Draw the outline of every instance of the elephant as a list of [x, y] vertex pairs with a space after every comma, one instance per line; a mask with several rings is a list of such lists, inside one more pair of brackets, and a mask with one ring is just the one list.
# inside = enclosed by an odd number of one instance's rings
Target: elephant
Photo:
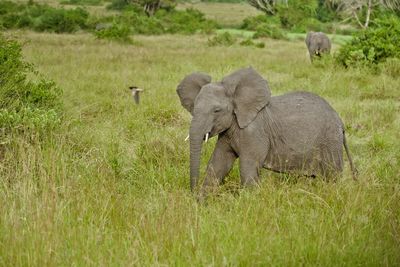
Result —
[[306, 44], [309, 52], [311, 61], [313, 61], [315, 57], [321, 57], [323, 53], [324, 54], [330, 54], [331, 46], [331, 42], [327, 35], [322, 32], [314, 32], [312, 31], [307, 34], [305, 41]]
[[[314, 177], [318, 175], [329, 177], [340, 174], [343, 169], [342, 147], [345, 148], [354, 179], [356, 171], [353, 164], [346, 141], [344, 124], [334, 109], [322, 98], [310, 92], [297, 91], [278, 96], [271, 96], [271, 92], [267, 81], [251, 67], [240, 69], [225, 77], [219, 82], [211, 82], [211, 78], [207, 73], [195, 72], [186, 76], [179, 84], [176, 90], [182, 106], [191, 113], [192, 117], [189, 134], [190, 144], [190, 187], [192, 191], [208, 192], [224, 181], [224, 177], [229, 173], [235, 160], [239, 157], [239, 164], [241, 183], [243, 187], [258, 185], [260, 169], [265, 168], [274, 172], [304, 175]], [[203, 142], [214, 136], [218, 136], [213, 154], [209, 160], [203, 185], [199, 189], [198, 184], [201, 151]]]

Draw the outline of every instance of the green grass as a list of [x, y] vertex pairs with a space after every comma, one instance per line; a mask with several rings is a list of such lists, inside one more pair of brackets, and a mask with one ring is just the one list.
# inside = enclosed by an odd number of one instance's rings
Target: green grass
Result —
[[226, 28], [228, 29], [220, 29], [216, 31], [218, 34], [228, 32], [229, 34], [245, 38], [252, 38], [255, 32], [253, 31], [244, 30], [238, 29], [232, 29]]
[[[224, 28], [226, 29], [220, 29], [215, 32], [220, 33], [228, 32], [232, 35], [244, 38], [251, 38], [254, 36], [255, 32], [246, 30], [236, 29]], [[328, 36], [331, 40], [333, 44], [342, 45], [351, 40], [353, 36], [334, 34], [328, 34]], [[288, 39], [292, 41], [304, 41], [306, 37], [306, 33], [286, 33]]]
[[[144, 266], [155, 265], [188, 266], [299, 266], [398, 266], [400, 261], [400, 178], [398, 173], [400, 156], [399, 78], [363, 70], [337, 68], [328, 62], [310, 65], [304, 41], [279, 41], [266, 39], [264, 49], [234, 45], [230, 47], [207, 47], [207, 36], [162, 36], [154, 37], [134, 36], [140, 45], [126, 45], [98, 40], [88, 34], [60, 35], [14, 32], [24, 43], [24, 57], [36, 66], [41, 73], [54, 80], [64, 91], [63, 99], [65, 111], [63, 127], [46, 141], [16, 137], [8, 149], [0, 148], [0, 266]], [[194, 71], [205, 71], [217, 81], [237, 68], [251, 65], [269, 81], [273, 96], [299, 89], [314, 92], [326, 98], [345, 121], [348, 142], [355, 162], [360, 172], [358, 183], [352, 181], [347, 160], [344, 175], [336, 182], [286, 177], [262, 171], [262, 187], [250, 190], [238, 189], [239, 177], [237, 165], [232, 171], [225, 186], [205, 205], [199, 205], [189, 191], [189, 144], [184, 141], [189, 129], [190, 116], [180, 105], [174, 88], [185, 75]], [[145, 88], [140, 106], [135, 105], [126, 88], [132, 84]], [[215, 144], [214, 139], [204, 147], [202, 173]]]

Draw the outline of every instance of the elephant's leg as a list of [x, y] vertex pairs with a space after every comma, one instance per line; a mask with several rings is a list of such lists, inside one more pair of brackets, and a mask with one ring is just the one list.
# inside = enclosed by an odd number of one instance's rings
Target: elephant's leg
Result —
[[221, 183], [224, 177], [228, 174], [232, 167], [235, 160], [236, 160], [237, 156], [230, 146], [228, 142], [225, 138], [220, 138], [217, 142], [215, 149], [211, 158], [209, 161], [206, 172], [206, 176], [203, 185], [202, 189], [203, 193], [210, 191]]
[[259, 129], [265, 129], [262, 127], [257, 128], [247, 128], [241, 133], [240, 138], [240, 149], [239, 153], [240, 168], [241, 184], [244, 186], [253, 186], [259, 184], [259, 178], [260, 170], [263, 166], [267, 156], [270, 147], [269, 142], [269, 136], [266, 136], [264, 131]]
[[253, 186], [258, 184], [259, 182], [259, 177], [260, 169], [262, 166], [261, 162], [258, 161], [251, 158], [241, 157], [240, 158], [240, 166], [241, 184], [244, 186]]

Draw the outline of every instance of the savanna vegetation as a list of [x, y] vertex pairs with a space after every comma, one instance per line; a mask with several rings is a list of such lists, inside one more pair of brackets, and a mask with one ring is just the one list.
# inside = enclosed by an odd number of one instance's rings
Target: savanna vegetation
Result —
[[[89, 0], [60, 1], [45, 0], [38, 2], [0, 2], [0, 113], [0, 266], [7, 266], [205, 266], [298, 266], [397, 266], [400, 261], [400, 144], [400, 55], [398, 46], [393, 45], [399, 38], [399, 18], [390, 8], [380, 18], [372, 16], [368, 29], [359, 29], [355, 18], [347, 24], [354, 36], [342, 36], [332, 31], [333, 55], [310, 64], [304, 41], [304, 28], [298, 21], [289, 27], [283, 26], [279, 6], [275, 14], [265, 15], [243, 3], [198, 3], [203, 11], [197, 11], [195, 3], [180, 3], [163, 7], [151, 14], [145, 14], [144, 5], [129, 5], [116, 9], [112, 2]], [[204, 204], [198, 203], [189, 190], [189, 144], [185, 142], [191, 117], [181, 106], [175, 90], [182, 77], [194, 71], [205, 71], [217, 80], [237, 69], [251, 65], [267, 79], [274, 96], [295, 90], [306, 90], [323, 96], [338, 112], [345, 124], [349, 146], [359, 173], [358, 182], [353, 182], [347, 160], [343, 176], [334, 182], [273, 173], [263, 170], [261, 187], [250, 189], [240, 188], [239, 170], [236, 164], [222, 188]], [[131, 84], [144, 88], [140, 105], [135, 105], [128, 89]], [[214, 138], [204, 146], [202, 172], [215, 144]], [[344, 14], [322, 22], [316, 12], [315, 18], [321, 25], [336, 24]], [[214, 15], [238, 12], [234, 20]], [[28, 26], [18, 24], [24, 18]]]

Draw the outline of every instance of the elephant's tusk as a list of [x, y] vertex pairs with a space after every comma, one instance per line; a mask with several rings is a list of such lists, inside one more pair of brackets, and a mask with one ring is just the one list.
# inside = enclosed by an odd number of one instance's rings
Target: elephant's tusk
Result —
[[184, 141], [186, 142], [186, 140], [187, 142], [190, 136], [189, 134], [185, 139]]
[[207, 142], [209, 137], [209, 133], [207, 133], [205, 137], [205, 142]]

